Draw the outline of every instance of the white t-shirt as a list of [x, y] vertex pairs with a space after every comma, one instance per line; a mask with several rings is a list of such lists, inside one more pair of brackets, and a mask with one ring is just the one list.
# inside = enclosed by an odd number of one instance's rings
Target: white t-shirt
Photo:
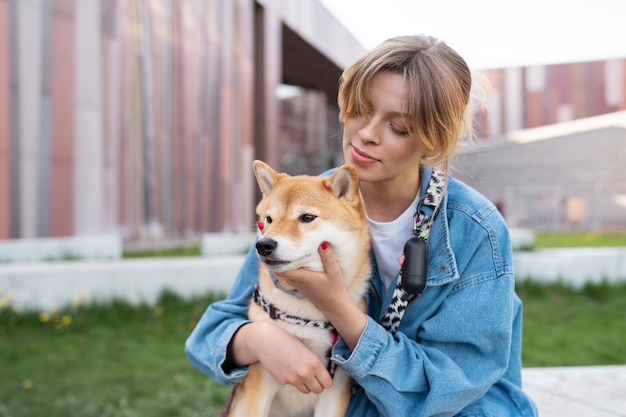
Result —
[[387, 290], [390, 284], [395, 283], [401, 268], [398, 260], [403, 253], [404, 245], [410, 238], [413, 232], [414, 226], [414, 216], [419, 196], [419, 192], [409, 207], [397, 218], [389, 222], [378, 222], [367, 217], [370, 229], [371, 241], [378, 268], [385, 290]]

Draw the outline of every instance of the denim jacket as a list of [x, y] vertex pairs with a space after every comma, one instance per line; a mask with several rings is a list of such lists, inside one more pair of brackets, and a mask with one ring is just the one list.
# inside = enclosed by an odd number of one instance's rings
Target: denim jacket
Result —
[[[389, 305], [393, 287], [384, 292], [375, 261], [368, 299], [368, 322], [353, 352], [340, 338], [333, 349], [331, 359], [344, 368], [354, 380], [357, 388], [352, 397], [346, 416], [354, 417], [445, 416], [537, 416], [536, 404], [521, 390], [521, 353], [522, 305], [514, 290], [514, 276], [510, 238], [506, 224], [494, 206], [480, 194], [450, 176], [445, 196], [430, 232], [426, 288], [422, 295], [408, 306], [397, 332], [392, 335], [378, 323]], [[236, 384], [246, 375], [248, 368], [244, 367], [225, 373], [223, 369], [228, 344], [236, 330], [246, 322], [249, 298], [258, 279], [258, 258], [251, 249], [228, 297], [209, 306], [184, 345], [189, 361], [200, 370], [221, 384]], [[430, 178], [430, 169], [423, 168], [422, 195]]]

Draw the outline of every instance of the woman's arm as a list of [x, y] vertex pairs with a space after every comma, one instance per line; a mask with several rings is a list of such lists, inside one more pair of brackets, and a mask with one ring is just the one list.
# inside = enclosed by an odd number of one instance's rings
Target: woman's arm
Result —
[[[511, 345], [514, 310], [514, 282], [511, 267], [496, 270], [483, 265], [483, 259], [491, 259], [493, 248], [488, 239], [481, 239], [477, 233], [472, 243], [477, 249], [466, 252], [474, 255], [469, 259], [464, 259], [463, 277], [443, 285], [431, 285], [420, 299], [409, 306], [398, 334], [391, 334], [372, 318], [355, 312], [356, 305], [341, 295], [341, 274], [334, 268], [330, 250], [320, 250], [326, 272], [297, 271], [281, 274], [286, 279], [324, 312], [342, 336], [333, 350], [332, 359], [344, 368], [365, 391], [380, 413], [385, 416], [408, 415], [455, 415], [489, 390], [507, 370]], [[363, 315], [366, 323], [360, 322]]]
[[422, 321], [420, 313], [408, 312], [403, 320], [409, 323], [394, 335], [390, 333], [370, 317], [355, 350], [340, 341], [333, 351], [332, 359], [345, 369], [365, 391], [382, 416], [413, 415], [418, 416], [441, 415], [455, 415], [479, 398], [493, 386], [507, 370], [511, 345], [511, 324], [514, 302], [506, 295], [512, 288], [512, 276], [503, 276], [492, 280], [479, 282], [450, 293], [448, 286], [429, 288], [420, 299], [410, 306], [411, 309], [428, 309], [428, 304], [440, 302], [438, 311], [422, 322], [414, 335], [408, 334], [411, 320]]

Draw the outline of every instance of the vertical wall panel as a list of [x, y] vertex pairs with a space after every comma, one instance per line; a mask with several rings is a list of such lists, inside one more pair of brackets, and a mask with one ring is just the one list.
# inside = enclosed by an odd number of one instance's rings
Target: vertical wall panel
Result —
[[184, 132], [182, 138], [183, 154], [182, 161], [184, 169], [183, 173], [184, 216], [184, 236], [192, 235], [195, 228], [196, 198], [194, 187], [196, 169], [195, 152], [195, 144], [198, 131], [198, 102], [197, 98], [198, 90], [198, 52], [199, 48], [198, 35], [199, 31], [198, 0], [186, 0], [182, 5], [183, 16], [184, 56], [182, 63], [185, 76], [184, 93], [184, 105], [187, 110], [184, 114]]
[[146, 53], [150, 62], [151, 79], [150, 83], [152, 102], [150, 112], [152, 135], [152, 161], [153, 165], [152, 190], [151, 202], [152, 206], [152, 216], [150, 229], [152, 239], [160, 239], [163, 235], [163, 212], [162, 181], [163, 177], [162, 164], [163, 156], [162, 147], [163, 109], [163, 56], [164, 30], [166, 23], [166, 19], [163, 0], [149, 1], [145, 5], [149, 27], [150, 47]]
[[42, 37], [41, 42], [42, 46], [41, 69], [40, 73], [41, 79], [41, 114], [38, 147], [38, 177], [37, 216], [36, 220], [37, 226], [37, 236], [49, 236], [50, 232], [49, 210], [50, 204], [50, 188], [52, 175], [51, 158], [51, 140], [52, 114], [53, 108], [51, 90], [52, 74], [50, 70], [52, 66], [52, 49], [54, 37], [53, 16], [53, 1], [43, 1], [42, 6]]
[[[220, 119], [220, 146], [219, 153], [220, 157], [218, 179], [222, 185], [221, 192], [217, 197], [222, 201], [232, 201], [234, 191], [230, 184], [230, 169], [233, 149], [231, 140], [233, 129], [233, 115], [234, 73], [232, 57], [232, 49], [234, 34], [233, 22], [234, 18], [234, 2], [229, 2], [222, 5], [221, 18], [222, 24], [220, 32], [221, 43], [220, 68], [220, 93], [219, 100], [221, 105], [219, 109]], [[229, 225], [229, 213], [225, 206], [221, 206], [218, 216], [219, 221], [218, 228], [230, 232]]]
[[588, 99], [590, 102], [589, 116], [607, 113], [608, 109], [606, 99], [604, 92], [605, 74], [605, 63], [602, 61], [597, 61], [589, 64], [590, 72], [588, 89], [589, 95]]
[[128, 32], [126, 45], [127, 51], [126, 55], [125, 82], [127, 87], [126, 96], [127, 111], [125, 112], [126, 136], [124, 143], [126, 168], [125, 175], [125, 187], [127, 226], [129, 235], [141, 240], [146, 239], [146, 227], [144, 206], [145, 198], [143, 189], [145, 170], [143, 154], [142, 127], [143, 111], [141, 95], [141, 72], [140, 67], [141, 51], [140, 38], [141, 26], [139, 10], [141, 0], [129, 0], [128, 5]]
[[572, 66], [572, 83], [569, 88], [571, 98], [570, 103], [573, 109], [573, 115], [574, 119], [582, 118], [588, 115], [589, 108], [590, 108], [588, 95], [589, 77], [589, 63], [574, 63]]
[[535, 66], [526, 68], [525, 75], [525, 120], [524, 127], [536, 127], [546, 124], [544, 116], [544, 96], [546, 88], [546, 70], [544, 66]]
[[121, 63], [122, 45], [121, 34], [124, 0], [109, 0], [106, 7], [102, 8], [102, 65], [103, 71], [102, 76], [103, 140], [104, 155], [103, 164], [103, 185], [104, 189], [103, 226], [105, 233], [116, 233], [120, 224], [119, 208], [120, 204], [120, 170], [122, 166], [120, 162], [121, 134], [121, 121], [122, 115], [121, 106]]
[[162, 77], [162, 96], [160, 105], [156, 112], [160, 114], [161, 123], [159, 128], [160, 142], [159, 146], [160, 150], [161, 186], [161, 201], [160, 201], [162, 220], [166, 236], [174, 236], [174, 230], [172, 210], [173, 210], [172, 179], [172, 86], [172, 41], [173, 29], [172, 0], [161, 0], [162, 14], [162, 24], [159, 31], [159, 35], [161, 39], [160, 45]]
[[517, 130], [523, 127], [523, 113], [525, 102], [521, 107], [518, 103], [523, 103], [522, 70], [521, 68], [509, 68], [504, 71], [504, 93], [505, 119], [505, 131]]
[[9, 58], [7, 62], [8, 66], [10, 89], [8, 121], [10, 119], [9, 130], [9, 159], [11, 162], [9, 168], [9, 179], [10, 183], [9, 190], [11, 196], [9, 200], [10, 208], [9, 220], [10, 234], [11, 238], [21, 237], [21, 220], [22, 216], [21, 205], [22, 196], [21, 181], [21, 138], [20, 125], [21, 97], [19, 59], [18, 51], [20, 47], [19, 24], [19, 12], [17, 4], [17, 0], [10, 0], [9, 5], [9, 22], [14, 22], [7, 26], [9, 33]]
[[219, 111], [220, 103], [219, 98], [221, 67], [219, 58], [221, 41], [220, 33], [222, 23], [220, 10], [223, 3], [219, 0], [208, 0], [208, 14], [206, 27], [208, 40], [206, 59], [207, 75], [206, 110], [205, 114], [208, 143], [204, 153], [205, 178], [211, 180], [205, 182], [205, 200], [208, 208], [206, 216], [207, 226], [205, 230], [220, 230], [221, 218], [221, 206], [219, 196], [224, 185], [219, 180], [220, 141], [221, 121]]
[[[237, 48], [238, 78], [239, 91], [237, 95], [239, 101], [237, 114], [239, 131], [236, 139], [239, 143], [239, 152], [234, 153], [239, 157], [237, 163], [232, 167], [237, 190], [233, 203], [232, 229], [238, 232], [250, 232], [255, 216], [248, 210], [256, 204], [254, 198], [256, 186], [251, 166], [254, 159], [253, 125], [254, 105], [254, 6], [253, 2], [246, 0], [238, 0], [237, 4], [238, 42]], [[325, 117], [324, 112], [319, 112], [319, 117]], [[326, 126], [324, 122], [318, 126]]]
[[621, 97], [619, 110], [626, 110], [626, 58], [621, 60]]
[[142, 134], [140, 139], [142, 143], [142, 156], [144, 164], [142, 189], [144, 198], [143, 205], [143, 220], [147, 227], [146, 231], [147, 237], [151, 240], [158, 238], [160, 234], [156, 212], [156, 177], [155, 164], [156, 142], [155, 137], [156, 131], [154, 114], [155, 104], [155, 83], [153, 67], [153, 59], [152, 46], [153, 42], [152, 29], [154, 22], [150, 15], [150, 11], [145, 0], [139, 3], [139, 23], [140, 27], [139, 36], [140, 61], [139, 74], [140, 96], [142, 112], [141, 111]]
[[18, 26], [18, 50], [19, 104], [19, 119], [15, 121], [19, 124], [19, 159], [14, 161], [19, 165], [20, 209], [20, 237], [32, 238], [37, 236], [37, 213], [39, 188], [38, 179], [39, 154], [40, 150], [39, 145], [41, 121], [42, 22], [42, 10], [43, 4], [41, 0], [24, 0], [17, 2]]
[[76, 34], [75, 38], [76, 56], [76, 104], [74, 155], [74, 234], [78, 235], [99, 234], [103, 233], [103, 161], [101, 75], [100, 34], [100, 4], [99, 0], [81, 0], [76, 2]]
[[55, 1], [55, 8], [53, 14], [53, 24], [54, 32], [52, 49], [54, 58], [51, 63], [51, 95], [53, 104], [51, 142], [52, 171], [50, 189], [50, 236], [68, 236], [73, 234], [74, 194], [74, 159], [75, 91], [75, 62], [74, 47], [75, 25], [73, 10], [73, 4], [62, 6], [59, 1]]
[[6, 239], [10, 237], [10, 216], [11, 198], [10, 187], [11, 181], [10, 138], [11, 127], [10, 110], [10, 70], [11, 66], [10, 61], [10, 45], [9, 36], [10, 32], [9, 7], [8, 0], [0, 0], [0, 239]]
[[606, 99], [606, 103], [609, 111], [618, 111], [622, 108], [622, 104], [624, 91], [624, 60], [611, 60], [606, 62], [604, 74], [604, 92]]

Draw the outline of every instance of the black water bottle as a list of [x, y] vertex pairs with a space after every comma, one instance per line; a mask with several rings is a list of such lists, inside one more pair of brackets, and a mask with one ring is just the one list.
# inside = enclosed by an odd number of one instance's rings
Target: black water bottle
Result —
[[418, 295], [422, 293], [426, 285], [427, 257], [427, 243], [418, 237], [413, 237], [406, 242], [404, 249], [404, 259], [401, 271], [401, 280], [402, 286], [407, 293], [411, 295]]

